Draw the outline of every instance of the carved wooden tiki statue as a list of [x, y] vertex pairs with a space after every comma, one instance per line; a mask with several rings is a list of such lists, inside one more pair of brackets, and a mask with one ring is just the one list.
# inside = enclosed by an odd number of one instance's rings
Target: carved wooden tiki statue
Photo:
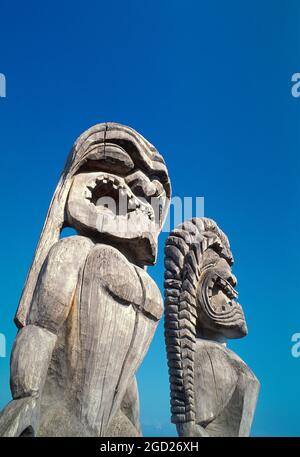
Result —
[[[149, 346], [162, 313], [162, 300], [158, 288], [145, 271], [145, 266], [155, 263], [157, 251], [157, 239], [167, 210], [170, 197], [170, 184], [164, 160], [150, 143], [132, 129], [115, 123], [107, 123], [94, 126], [81, 135], [74, 145], [52, 200], [31, 268], [24, 289], [15, 319], [19, 329], [12, 352], [11, 363], [11, 387], [13, 399], [0, 415], [0, 436], [140, 436], [138, 393], [135, 374]], [[60, 238], [63, 227], [73, 227], [79, 235]]]
[[226, 348], [226, 339], [231, 338], [241, 338], [247, 334], [247, 330], [243, 310], [237, 301], [236, 280], [231, 271], [233, 260], [228, 240], [225, 235], [212, 220], [205, 218], [195, 218], [176, 228], [167, 239], [165, 250], [165, 332], [170, 379], [172, 422], [176, 424], [179, 436], [245, 436], [249, 435], [259, 389], [259, 382], [245, 363], [233, 352]]

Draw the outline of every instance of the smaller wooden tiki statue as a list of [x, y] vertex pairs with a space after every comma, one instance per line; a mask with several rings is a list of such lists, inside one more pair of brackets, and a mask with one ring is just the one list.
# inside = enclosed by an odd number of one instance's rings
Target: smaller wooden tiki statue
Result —
[[231, 271], [233, 259], [227, 238], [214, 221], [206, 218], [195, 218], [176, 228], [167, 238], [165, 250], [165, 334], [170, 378], [172, 422], [176, 424], [178, 435], [183, 436], [249, 436], [259, 390], [259, 382], [246, 364], [233, 352], [226, 347], [226, 339], [245, 337], [247, 330], [243, 309], [237, 300], [238, 295], [235, 289], [236, 279]]

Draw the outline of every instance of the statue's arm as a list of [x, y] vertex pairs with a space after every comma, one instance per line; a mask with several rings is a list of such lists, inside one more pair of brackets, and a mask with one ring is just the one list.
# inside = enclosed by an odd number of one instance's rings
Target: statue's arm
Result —
[[62, 239], [55, 244], [51, 249], [46, 259], [39, 275], [36, 287], [34, 292], [29, 314], [26, 324], [34, 325], [47, 330], [56, 335], [57, 335], [60, 328], [65, 321], [68, 315], [72, 305], [77, 284], [79, 272], [85, 261], [90, 250], [93, 245], [91, 241], [85, 237], [76, 236]]
[[141, 432], [140, 419], [140, 412], [139, 397], [136, 377], [135, 376], [129, 384], [121, 404], [121, 408], [124, 413], [128, 418], [135, 428], [139, 436]]
[[13, 348], [11, 358], [11, 375], [10, 383], [13, 400], [5, 409], [0, 418], [0, 435], [9, 436], [18, 436], [28, 427], [37, 428], [36, 400], [38, 400], [42, 391], [46, 377], [48, 368], [57, 339], [58, 331], [66, 319], [71, 307], [77, 283], [79, 271], [86, 258], [92, 244], [88, 239], [81, 237], [72, 237], [60, 240], [51, 248], [42, 268], [38, 280], [34, 293], [26, 325], [18, 333]]
[[72, 305], [80, 268], [84, 262], [92, 243], [85, 238], [76, 236], [60, 240], [51, 249], [42, 267], [34, 293], [26, 326], [18, 334], [14, 346], [11, 359], [11, 387], [13, 398], [31, 395], [38, 395], [44, 383], [48, 367], [57, 338], [58, 331], [66, 319]]

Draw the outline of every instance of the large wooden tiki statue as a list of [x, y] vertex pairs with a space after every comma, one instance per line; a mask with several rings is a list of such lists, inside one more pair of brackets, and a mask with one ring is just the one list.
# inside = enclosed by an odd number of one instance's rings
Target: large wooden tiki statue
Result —
[[[115, 123], [107, 123], [94, 126], [79, 137], [72, 150], [52, 200], [16, 315], [16, 322], [19, 329], [11, 355], [11, 388], [13, 399], [0, 415], [0, 436], [140, 436], [139, 403], [135, 374], [149, 346], [162, 313], [162, 300], [159, 290], [146, 272], [145, 266], [155, 264], [157, 252], [157, 238], [166, 214], [170, 197], [170, 184], [164, 160], [150, 143], [132, 129]], [[63, 227], [73, 227], [79, 235], [60, 238]]]
[[236, 280], [231, 271], [233, 260], [228, 240], [225, 235], [212, 220], [204, 218], [195, 218], [176, 228], [167, 239], [165, 250], [165, 331], [170, 380], [172, 421], [176, 425], [179, 436], [249, 436], [259, 389], [259, 382], [245, 363], [233, 352], [226, 348], [226, 340], [230, 338], [240, 338], [248, 334], [243, 311], [237, 300]]

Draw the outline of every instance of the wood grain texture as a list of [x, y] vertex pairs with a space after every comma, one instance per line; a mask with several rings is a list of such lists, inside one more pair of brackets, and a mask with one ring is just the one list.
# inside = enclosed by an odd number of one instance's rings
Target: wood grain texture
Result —
[[[16, 323], [20, 330], [12, 352], [11, 381], [13, 400], [0, 414], [0, 436], [139, 436], [141, 432], [139, 414], [139, 399], [135, 375], [148, 349], [163, 311], [162, 299], [158, 288], [146, 272], [145, 266], [155, 264], [157, 252], [157, 240], [167, 212], [171, 191], [169, 178], [163, 158], [152, 145], [133, 129], [116, 123], [97, 124], [82, 134], [74, 144], [52, 199], [32, 264], [24, 288], [16, 316]], [[66, 226], [75, 228], [79, 236], [60, 239], [61, 231]], [[159, 196], [160, 210], [157, 219], [151, 197]], [[108, 197], [115, 200], [114, 213], [101, 200]], [[120, 203], [122, 191], [125, 196], [127, 207], [123, 210]], [[120, 231], [120, 222], [125, 223], [125, 231]]]

